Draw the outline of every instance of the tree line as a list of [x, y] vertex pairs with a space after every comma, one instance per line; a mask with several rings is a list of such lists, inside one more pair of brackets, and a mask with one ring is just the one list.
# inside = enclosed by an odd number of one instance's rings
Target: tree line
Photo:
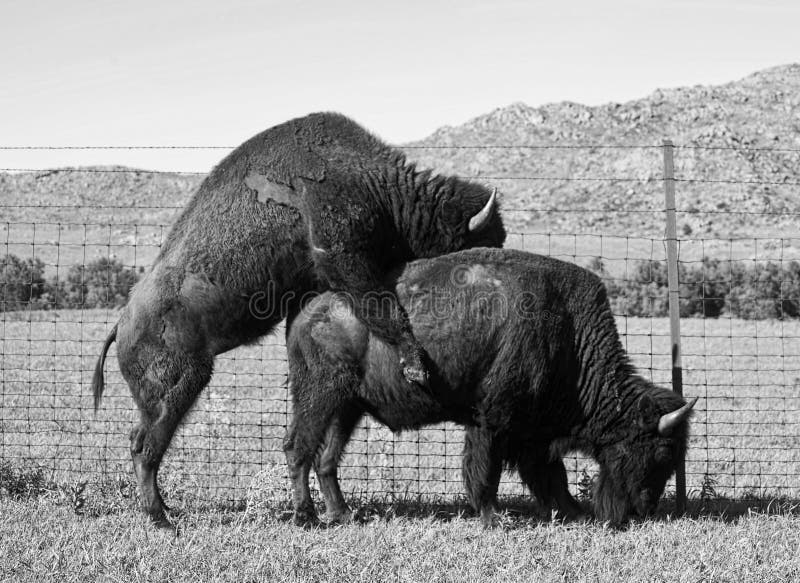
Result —
[[120, 307], [126, 303], [131, 289], [141, 272], [125, 266], [116, 259], [100, 258], [78, 265], [71, 266], [64, 275], [59, 275], [49, 278], [45, 277], [45, 264], [38, 258], [21, 259], [13, 254], [6, 254], [0, 261], [0, 311], [55, 309], [83, 309]]
[[[679, 263], [679, 305], [681, 317], [695, 317], [716, 318], [725, 316], [744, 319], [779, 319], [800, 318], [800, 261], [779, 262], [768, 261], [748, 263], [705, 257], [696, 262]], [[666, 261], [641, 260], [634, 263], [631, 272], [624, 278], [616, 278], [609, 275], [601, 259], [595, 258], [588, 267], [604, 279], [613, 312], [632, 316], [663, 317], [668, 315], [668, 279]]]
[[[716, 318], [724, 316], [746, 319], [769, 319], [800, 318], [800, 262], [762, 262], [749, 264], [706, 257], [699, 262], [679, 264], [680, 316]], [[0, 258], [0, 311], [55, 309], [88, 309], [121, 307], [126, 303], [131, 289], [143, 272], [143, 268], [136, 269], [126, 266], [116, 259], [103, 257], [69, 268], [64, 276], [45, 277], [45, 263], [37, 258], [22, 259], [12, 254]], [[668, 315], [668, 291], [666, 262], [645, 260], [634, 262], [629, 274], [624, 279], [610, 275], [601, 258], [594, 258], [587, 267], [604, 279], [614, 313], [645, 317], [662, 317]]]

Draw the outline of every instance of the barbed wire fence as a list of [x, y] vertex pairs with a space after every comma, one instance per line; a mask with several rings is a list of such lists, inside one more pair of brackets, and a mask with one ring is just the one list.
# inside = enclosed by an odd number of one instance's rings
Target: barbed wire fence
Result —
[[[688, 496], [770, 497], [800, 496], [800, 262], [800, 231], [790, 224], [800, 216], [800, 206], [748, 205], [755, 195], [796, 190], [800, 183], [771, 168], [759, 175], [699, 177], [692, 173], [715, 152], [756, 160], [763, 153], [797, 157], [800, 150], [719, 146], [676, 146], [676, 173], [667, 177], [661, 161], [666, 145], [447, 145], [407, 148], [424, 162], [427, 151], [460, 150], [501, 168], [491, 156], [513, 156], [524, 150], [605, 151], [613, 158], [610, 172], [587, 175], [539, 173], [519, 175], [464, 166], [443, 169], [498, 186], [505, 195], [503, 210], [510, 231], [507, 246], [562, 258], [591, 268], [605, 278], [626, 350], [643, 375], [668, 388], [678, 379], [686, 397], [698, 396], [685, 475]], [[131, 203], [65, 201], [57, 190], [44, 200], [0, 199], [0, 258], [5, 256], [0, 286], [0, 461], [44, 468], [54, 481], [100, 483], [132, 477], [127, 436], [138, 415], [119, 371], [113, 346], [106, 365], [107, 388], [102, 409], [95, 415], [89, 384], [103, 341], [119, 315], [118, 309], [132, 280], [151, 265], [184, 201], [165, 203], [138, 195], [131, 185]], [[261, 475], [283, 477], [282, 439], [291, 412], [283, 330], [218, 357], [213, 378], [174, 439], [160, 476], [168, 496], [199, 500], [242, 500]], [[461, 494], [462, 429], [448, 423], [396, 436], [368, 419], [354, 435], [340, 473], [344, 490], [366, 496], [450, 497]], [[61, 173], [168, 175], [200, 180], [202, 173], [104, 168], [0, 169], [7, 173], [33, 172], [40, 180]], [[615, 185], [622, 193], [606, 201], [586, 194], [585, 205], [561, 204], [566, 189], [581, 189], [584, 184]], [[584, 494], [595, 467], [587, 458], [572, 455], [567, 461], [572, 487]], [[193, 149], [198, 147], [0, 147], [4, 150]], [[665, 234], [668, 213], [663, 190], [670, 180], [676, 189], [675, 233]], [[669, 313], [670, 298], [680, 319], [680, 358], [676, 363]], [[711, 226], [719, 218], [747, 232], [716, 235]], [[500, 490], [505, 494], [524, 493], [519, 481], [507, 475]], [[718, 199], [704, 190], [717, 188], [738, 189], [736, 195]], [[668, 238], [675, 242], [674, 275], [668, 268]], [[538, 185], [540, 197], [526, 197], [522, 191]], [[103, 281], [98, 292], [90, 285], [92, 276]]]

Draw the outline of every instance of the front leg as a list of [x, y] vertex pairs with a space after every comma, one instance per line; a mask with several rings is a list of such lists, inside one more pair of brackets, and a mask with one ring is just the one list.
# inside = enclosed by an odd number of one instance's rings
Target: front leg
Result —
[[550, 512], [555, 508], [558, 517], [573, 520], [581, 519], [584, 515], [582, 508], [569, 491], [566, 469], [561, 458], [550, 459], [548, 451], [533, 450], [521, 458], [518, 464], [518, 468], [520, 476], [545, 511]]
[[387, 275], [367, 253], [339, 249], [334, 245], [331, 249], [323, 250], [317, 249], [314, 254], [315, 266], [318, 275], [326, 281], [332, 289], [347, 294], [357, 318], [365, 324], [370, 333], [390, 344], [398, 347], [403, 375], [409, 383], [417, 383], [423, 386], [428, 386], [428, 369], [425, 363], [425, 351], [413, 334], [407, 312], [400, 303], [394, 290], [388, 288], [381, 280]]
[[479, 513], [482, 524], [486, 528], [496, 526], [498, 522], [497, 513], [497, 494], [503, 466], [502, 441], [501, 437], [488, 429], [480, 426], [468, 426], [465, 432], [465, 442], [462, 464], [462, 472], [468, 499], [475, 510]]

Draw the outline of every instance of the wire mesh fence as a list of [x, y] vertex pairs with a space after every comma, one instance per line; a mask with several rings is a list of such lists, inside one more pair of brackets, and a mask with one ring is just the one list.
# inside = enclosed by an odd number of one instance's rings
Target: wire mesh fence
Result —
[[[89, 382], [104, 339], [117, 319], [131, 282], [152, 264], [180, 208], [203, 176], [163, 173], [173, 182], [154, 188], [143, 171], [95, 168], [51, 171], [71, 174], [73, 191], [38, 189], [38, 198], [18, 196], [7, 185], [0, 206], [0, 257], [4, 257], [0, 291], [0, 460], [44, 467], [56, 481], [101, 481], [131, 475], [127, 436], [138, 415], [111, 349], [106, 366], [107, 387], [102, 408], [95, 414]], [[797, 195], [797, 181], [783, 177], [779, 167], [753, 174], [761, 151], [751, 148], [748, 171], [732, 177], [700, 171], [722, 155], [743, 156], [742, 148], [677, 148], [680, 307], [684, 395], [698, 397], [686, 469], [689, 496], [799, 496], [800, 487], [800, 230], [792, 227], [800, 208], [787, 202]], [[577, 152], [602, 149], [611, 162], [592, 175], [510, 173], [497, 157], [514, 157], [523, 146], [480, 147], [444, 145], [430, 148], [438, 157], [444, 148], [464, 150], [467, 160], [433, 158], [422, 146], [411, 153], [429, 165], [496, 185], [505, 195], [503, 210], [509, 233], [507, 247], [554, 256], [588, 267], [605, 278], [623, 342], [641, 374], [668, 388], [672, 379], [671, 344], [667, 307], [665, 225], [660, 147], [564, 146]], [[183, 491], [200, 500], [241, 500], [261, 471], [283, 471], [282, 440], [291, 411], [283, 329], [253, 345], [241, 347], [217, 357], [214, 376], [173, 440], [160, 476], [171, 497]], [[383, 496], [449, 496], [461, 494], [462, 429], [450, 423], [395, 435], [372, 420], [364, 421], [350, 443], [340, 473], [345, 490]], [[95, 176], [125, 177], [124, 184], [108, 183], [129, 196], [123, 204], [114, 198], [82, 202], [80, 190]], [[590, 460], [573, 455], [566, 461], [573, 489], [583, 490], [595, 468]], [[49, 170], [32, 175], [8, 174], [22, 191], [29, 181], [53, 180]], [[616, 194], [602, 199], [581, 184], [613, 185]], [[501, 493], [523, 493], [522, 485], [510, 474], [504, 480]], [[781, 160], [795, 160], [797, 150], [780, 150]], [[720, 220], [728, 225], [726, 233], [713, 230]]]

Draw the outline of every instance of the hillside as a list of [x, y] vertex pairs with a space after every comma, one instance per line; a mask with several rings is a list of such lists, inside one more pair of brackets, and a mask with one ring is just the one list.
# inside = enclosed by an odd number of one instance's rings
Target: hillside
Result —
[[[659, 148], [626, 148], [631, 145], [658, 146], [667, 138], [680, 147], [675, 150], [676, 178], [713, 182], [678, 182], [677, 207], [691, 212], [678, 215], [679, 227], [684, 234], [703, 237], [799, 234], [797, 217], [762, 213], [799, 212], [800, 201], [800, 64], [767, 69], [727, 85], [659, 90], [642, 100], [591, 107], [566, 102], [535, 108], [519, 103], [494, 111], [457, 127], [443, 127], [427, 138], [413, 144], [412, 156], [423, 164], [435, 164], [444, 171], [471, 176], [514, 177], [518, 179], [493, 180], [505, 194], [504, 206], [516, 209], [560, 209], [555, 212], [510, 212], [513, 223], [530, 229], [557, 232], [623, 232], [633, 235], [657, 236], [663, 233], [663, 151]], [[513, 145], [562, 146], [557, 148], [506, 148]], [[481, 149], [439, 149], [443, 146], [481, 146]], [[542, 180], [548, 177], [562, 177], [570, 180]], [[770, 184], [738, 184], [734, 182], [764, 182]]]
[[[676, 178], [701, 181], [677, 183], [679, 214], [679, 229], [686, 237], [799, 236], [797, 213], [800, 207], [800, 65], [788, 65], [765, 70], [721, 86], [659, 90], [641, 100], [590, 107], [566, 102], [535, 107], [519, 103], [498, 109], [456, 127], [443, 127], [425, 139], [404, 146], [412, 159], [443, 172], [469, 176], [499, 187], [511, 230], [569, 233], [618, 233], [657, 237], [663, 233], [662, 149], [656, 147], [667, 137], [680, 147], [675, 150]], [[36, 173], [0, 174], [0, 198], [4, 222], [115, 223], [169, 225], [203, 177], [118, 168], [89, 168]]]
[[0, 202], [5, 222], [111, 223], [126, 222], [154, 225], [170, 224], [202, 180], [203, 176], [153, 172], [122, 167], [86, 167], [82, 168], [67, 168], [51, 171], [16, 173], [0, 173]]

